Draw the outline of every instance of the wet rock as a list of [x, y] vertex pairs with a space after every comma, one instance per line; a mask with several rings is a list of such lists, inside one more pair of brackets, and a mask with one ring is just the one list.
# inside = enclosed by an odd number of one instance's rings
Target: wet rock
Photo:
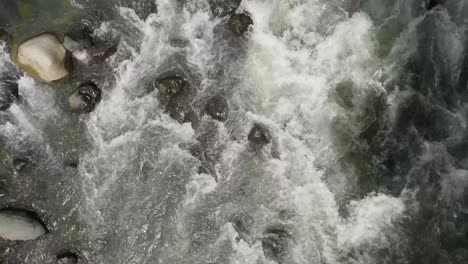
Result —
[[9, 37], [9, 35], [7, 31], [5, 29], [1, 28], [0, 29], [0, 42], [4, 42], [8, 41]]
[[248, 140], [253, 144], [260, 147], [269, 144], [271, 141], [271, 136], [269, 132], [264, 126], [259, 124], [255, 124], [251, 130], [248, 136]]
[[226, 121], [228, 114], [228, 103], [225, 97], [220, 95], [214, 97], [207, 103], [206, 107], [205, 112], [214, 119], [219, 121], [222, 122]]
[[23, 43], [18, 46], [15, 61], [20, 67], [40, 81], [49, 82], [61, 79], [69, 75], [71, 68], [69, 64], [69, 56], [66, 49], [59, 41], [55, 35], [49, 33], [45, 33], [32, 38]]
[[27, 159], [21, 158], [17, 158], [13, 160], [13, 167], [15, 171], [19, 172], [25, 169], [30, 163], [31, 162]]
[[253, 25], [253, 21], [249, 14], [244, 13], [240, 13], [242, 14], [236, 14], [232, 15], [228, 22], [228, 25], [231, 31], [235, 33], [236, 35], [241, 36], [246, 32], [247, 32], [250, 26]]
[[274, 260], [281, 263], [281, 260], [286, 256], [292, 234], [285, 229], [281, 227], [271, 227], [264, 231], [262, 242], [262, 246], [264, 254], [266, 257]]
[[430, 10], [435, 7], [439, 5], [443, 5], [446, 1], [447, 0], [426, 0], [426, 6], [428, 10]]
[[162, 79], [154, 82], [149, 89], [149, 93], [156, 88], [159, 92], [159, 99], [161, 103], [165, 108], [169, 115], [180, 123], [191, 122], [196, 125], [198, 122], [198, 116], [195, 112], [191, 105], [193, 97], [187, 81], [180, 77], [176, 76]]
[[154, 0], [141, 0], [137, 1], [131, 0], [125, 0], [120, 2], [120, 5], [134, 10], [137, 15], [138, 15], [140, 19], [145, 20], [147, 19], [150, 14], [155, 13], [157, 12], [157, 8], [156, 4]]
[[81, 25], [76, 28], [69, 31], [65, 34], [63, 45], [68, 51], [73, 52], [79, 51], [93, 46], [93, 40], [92, 35], [93, 31], [86, 25]]
[[19, 92], [18, 85], [17, 81], [10, 78], [8, 78], [0, 82], [0, 111], [4, 111], [8, 109], [18, 98], [19, 100]]
[[77, 253], [71, 252], [66, 252], [61, 254], [60, 254], [57, 256], [58, 264], [71, 264], [78, 263], [79, 258]]
[[180, 94], [186, 89], [188, 85], [186, 81], [182, 78], [178, 77], [170, 77], [164, 79], [158, 80], [154, 82], [152, 88], [151, 86], [151, 90], [158, 89], [159, 93], [164, 96], [168, 97], [172, 97]]
[[349, 0], [351, 1], [347, 1], [346, 4], [345, 8], [348, 13], [350, 17], [352, 17], [354, 13], [358, 12], [360, 8], [360, 0]]
[[68, 162], [66, 166], [70, 168], [76, 169], [77, 167], [78, 169], [78, 162]]
[[87, 49], [87, 54], [93, 58], [95, 62], [102, 62], [113, 55], [118, 51], [118, 48], [119, 44], [117, 43], [112, 43], [114, 44], [103, 46], [94, 46]]
[[43, 222], [39, 219], [35, 213], [29, 211], [18, 209], [2, 209], [0, 212], [0, 238], [12, 241], [20, 241], [33, 240], [41, 237], [45, 235], [48, 231]]
[[88, 62], [90, 58], [94, 62], [99, 63], [104, 61], [118, 51], [119, 42], [114, 40], [106, 40], [92, 37], [93, 31], [88, 25], [82, 25], [70, 31], [65, 34], [63, 45], [64, 44], [65, 48], [73, 54], [76, 59], [87, 62]]
[[210, 0], [209, 2], [211, 10], [214, 16], [222, 17], [232, 13], [238, 8], [241, 2], [241, 0]]
[[79, 114], [88, 113], [92, 112], [97, 104], [101, 99], [101, 91], [95, 84], [91, 83], [86, 84], [82, 85], [69, 97], [69, 107], [70, 111]]

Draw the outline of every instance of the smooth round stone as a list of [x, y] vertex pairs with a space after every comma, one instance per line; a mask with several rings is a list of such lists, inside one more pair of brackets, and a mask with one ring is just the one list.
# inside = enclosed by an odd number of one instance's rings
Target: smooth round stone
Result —
[[101, 90], [94, 84], [90, 83], [80, 86], [69, 98], [69, 108], [71, 112], [78, 113], [88, 113], [92, 112], [97, 104], [101, 99]]
[[70, 72], [66, 65], [67, 59], [67, 51], [54, 34], [46, 33], [30, 39], [18, 46], [16, 57], [16, 63], [24, 70], [40, 81], [49, 82], [61, 79], [67, 76]]
[[271, 136], [269, 132], [264, 126], [259, 124], [255, 124], [251, 130], [248, 136], [248, 140], [252, 143], [258, 146], [268, 145], [271, 141]]
[[207, 103], [206, 107], [205, 112], [214, 119], [219, 121], [222, 122], [226, 121], [228, 114], [228, 103], [225, 97], [220, 95], [214, 97]]
[[33, 240], [38, 238], [46, 234], [47, 230], [43, 223], [31, 212], [22, 210], [5, 209], [0, 211], [0, 237], [7, 240], [16, 241], [20, 241]]

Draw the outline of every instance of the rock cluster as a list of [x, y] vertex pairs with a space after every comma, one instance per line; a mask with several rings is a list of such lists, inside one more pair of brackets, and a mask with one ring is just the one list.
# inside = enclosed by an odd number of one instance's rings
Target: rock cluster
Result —
[[[64, 34], [63, 39], [52, 33], [43, 33], [27, 40], [16, 47], [13, 59], [18, 66], [37, 80], [43, 82], [48, 83], [64, 79], [73, 72], [72, 58], [79, 58], [84, 53], [92, 58], [105, 59], [112, 55], [117, 49], [117, 45], [107, 46], [97, 45], [91, 28], [85, 25], [82, 25]], [[186, 78], [177, 75], [156, 79], [148, 85], [147, 93], [157, 91], [158, 98], [167, 113], [174, 119], [181, 123], [187, 122], [198, 123], [200, 115], [206, 114], [208, 121], [215, 126], [227, 121], [229, 116], [229, 105], [226, 96], [222, 93], [217, 95], [195, 107], [194, 105], [196, 90], [190, 86], [194, 85]], [[0, 213], [0, 238], [13, 241], [21, 241], [39, 239], [49, 232], [46, 226], [34, 212], [18, 209], [2, 209]], [[226, 17], [227, 25], [225, 29], [229, 29], [237, 36], [244, 36], [254, 23], [249, 13], [238, 11], [241, 0], [209, 0], [213, 15], [220, 17]], [[68, 98], [68, 107], [70, 112], [78, 114], [86, 114], [93, 111], [102, 98], [102, 91], [95, 83], [88, 81], [80, 84]], [[266, 255], [274, 259], [280, 259], [286, 250], [287, 244], [290, 234], [286, 231], [279, 229], [267, 229], [262, 244]], [[18, 85], [16, 81], [0, 81], [0, 111], [6, 110], [19, 98]], [[271, 143], [272, 136], [269, 130], [262, 124], [254, 124], [247, 137], [249, 143], [257, 148], [261, 148]], [[155, 1], [125, 1], [120, 4], [135, 9], [141, 19], [145, 19], [152, 13], [156, 12]], [[56, 256], [59, 264], [78, 263], [79, 255], [74, 252], [66, 252]], [[17, 158], [12, 161], [13, 170], [17, 173], [30, 168], [30, 159]], [[0, 40], [5, 40], [9, 37], [7, 32], [0, 28]], [[78, 163], [70, 162], [67, 166], [74, 168], [78, 167]]]

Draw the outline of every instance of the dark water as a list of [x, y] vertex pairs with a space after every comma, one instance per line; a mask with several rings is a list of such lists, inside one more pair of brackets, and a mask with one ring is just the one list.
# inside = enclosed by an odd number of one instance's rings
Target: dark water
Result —
[[[77, 252], [80, 263], [217, 263], [294, 263], [459, 264], [468, 263], [468, 133], [468, 80], [467, 29], [468, 1], [451, 0], [428, 11], [424, 0], [341, 0], [250, 0], [236, 1], [196, 0], [119, 1], [3, 0], [0, 4], [0, 26], [11, 34], [0, 55], [0, 84], [2, 100], [9, 96], [5, 91], [18, 83], [19, 99], [7, 110], [0, 112], [0, 207], [24, 208], [36, 212], [51, 232], [38, 240], [23, 242], [0, 241], [0, 263], [58, 263], [56, 256], [68, 251]], [[24, 40], [43, 32], [53, 32], [60, 36], [82, 25], [91, 28], [97, 44], [106, 47], [118, 44], [117, 52], [105, 60], [88, 62], [74, 59], [74, 71], [68, 78], [43, 85], [17, 68], [9, 58], [10, 51]], [[67, 98], [78, 85], [90, 81], [96, 83], [103, 91], [103, 99], [92, 113], [78, 116], [67, 111]], [[146, 93], [153, 80], [175, 75], [184, 77], [190, 89], [176, 108], [167, 110], [162, 93]], [[228, 18], [236, 10], [250, 13], [254, 25], [244, 37], [238, 37], [229, 30]], [[206, 106], [218, 98], [225, 100], [229, 112], [224, 123], [205, 115]], [[247, 139], [251, 128], [258, 123], [269, 131], [271, 142], [260, 149]], [[14, 165], [17, 159], [28, 161], [25, 169], [15, 172]], [[190, 111], [187, 124], [175, 119], [182, 111]]]

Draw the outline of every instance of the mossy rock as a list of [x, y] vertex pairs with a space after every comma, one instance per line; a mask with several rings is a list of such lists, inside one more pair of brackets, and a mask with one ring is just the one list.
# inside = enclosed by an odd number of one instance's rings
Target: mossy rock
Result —
[[236, 14], [232, 15], [228, 22], [228, 25], [231, 31], [235, 33], [237, 35], [241, 36], [246, 32], [247, 32], [250, 26], [253, 25], [253, 21], [249, 14], [243, 13], [239, 14]]

